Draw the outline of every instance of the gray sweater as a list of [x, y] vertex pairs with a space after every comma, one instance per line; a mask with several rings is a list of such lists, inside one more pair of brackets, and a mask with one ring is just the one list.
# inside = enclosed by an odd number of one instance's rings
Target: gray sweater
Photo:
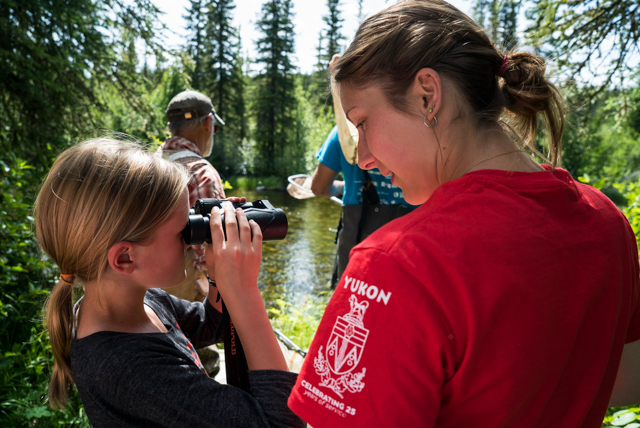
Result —
[[287, 399], [298, 376], [293, 373], [274, 370], [249, 371], [251, 393], [247, 393], [236, 387], [220, 384], [207, 375], [194, 349], [213, 344], [213, 335], [222, 315], [209, 304], [193, 303], [178, 299], [159, 289], [151, 289], [146, 294], [145, 303], [152, 308], [168, 329], [168, 333], [144, 333], [138, 334], [103, 331], [73, 341], [71, 347], [71, 365], [73, 377], [90, 422], [95, 428], [144, 427], [305, 427], [305, 423], [287, 408]]

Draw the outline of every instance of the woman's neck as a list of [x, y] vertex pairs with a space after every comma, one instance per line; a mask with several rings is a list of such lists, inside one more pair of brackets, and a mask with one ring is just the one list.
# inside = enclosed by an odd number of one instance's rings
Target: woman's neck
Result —
[[454, 180], [470, 172], [486, 169], [523, 172], [535, 172], [543, 170], [525, 151], [515, 144], [506, 132], [501, 129], [494, 129], [482, 131], [475, 129], [462, 127], [459, 132], [449, 140], [455, 142], [450, 145], [451, 149], [444, 162], [443, 175], [446, 181]]

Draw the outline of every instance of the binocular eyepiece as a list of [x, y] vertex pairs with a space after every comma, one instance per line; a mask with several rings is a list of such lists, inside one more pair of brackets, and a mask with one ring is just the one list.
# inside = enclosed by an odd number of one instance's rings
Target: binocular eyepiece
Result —
[[[234, 208], [241, 208], [246, 215], [248, 220], [252, 219], [259, 225], [263, 235], [263, 241], [281, 240], [285, 238], [288, 230], [288, 223], [286, 215], [283, 210], [274, 208], [268, 200], [259, 199], [253, 202], [237, 203], [232, 203]], [[189, 219], [187, 224], [181, 233], [186, 244], [191, 245], [200, 245], [204, 243], [211, 243], [210, 214], [214, 207], [222, 208], [222, 202], [226, 201], [213, 198], [197, 199], [194, 206], [190, 211]], [[222, 227], [226, 238], [226, 233], [224, 213], [221, 213]]]

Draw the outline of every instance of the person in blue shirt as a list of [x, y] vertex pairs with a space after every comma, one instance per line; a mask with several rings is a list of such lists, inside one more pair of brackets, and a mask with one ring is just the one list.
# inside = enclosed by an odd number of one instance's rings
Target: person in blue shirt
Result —
[[[405, 202], [401, 189], [391, 183], [390, 179], [382, 175], [378, 169], [364, 171], [347, 159], [340, 144], [338, 126], [334, 126], [316, 157], [320, 162], [312, 176], [311, 189], [315, 195], [330, 198], [334, 196], [342, 195], [342, 212], [336, 240], [338, 248], [331, 281], [332, 289], [337, 285], [347, 265], [351, 249], [380, 227], [392, 220], [408, 213], [416, 207]], [[341, 171], [344, 180], [335, 180]]]

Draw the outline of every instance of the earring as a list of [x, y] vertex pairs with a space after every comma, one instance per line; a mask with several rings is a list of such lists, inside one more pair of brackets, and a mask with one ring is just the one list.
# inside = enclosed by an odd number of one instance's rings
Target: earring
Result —
[[430, 126], [426, 121], [427, 121], [427, 117], [425, 114], [423, 121], [424, 125], [428, 128], [433, 128], [437, 126], [438, 122], [437, 118], [434, 114], [433, 118], [434, 124]]

